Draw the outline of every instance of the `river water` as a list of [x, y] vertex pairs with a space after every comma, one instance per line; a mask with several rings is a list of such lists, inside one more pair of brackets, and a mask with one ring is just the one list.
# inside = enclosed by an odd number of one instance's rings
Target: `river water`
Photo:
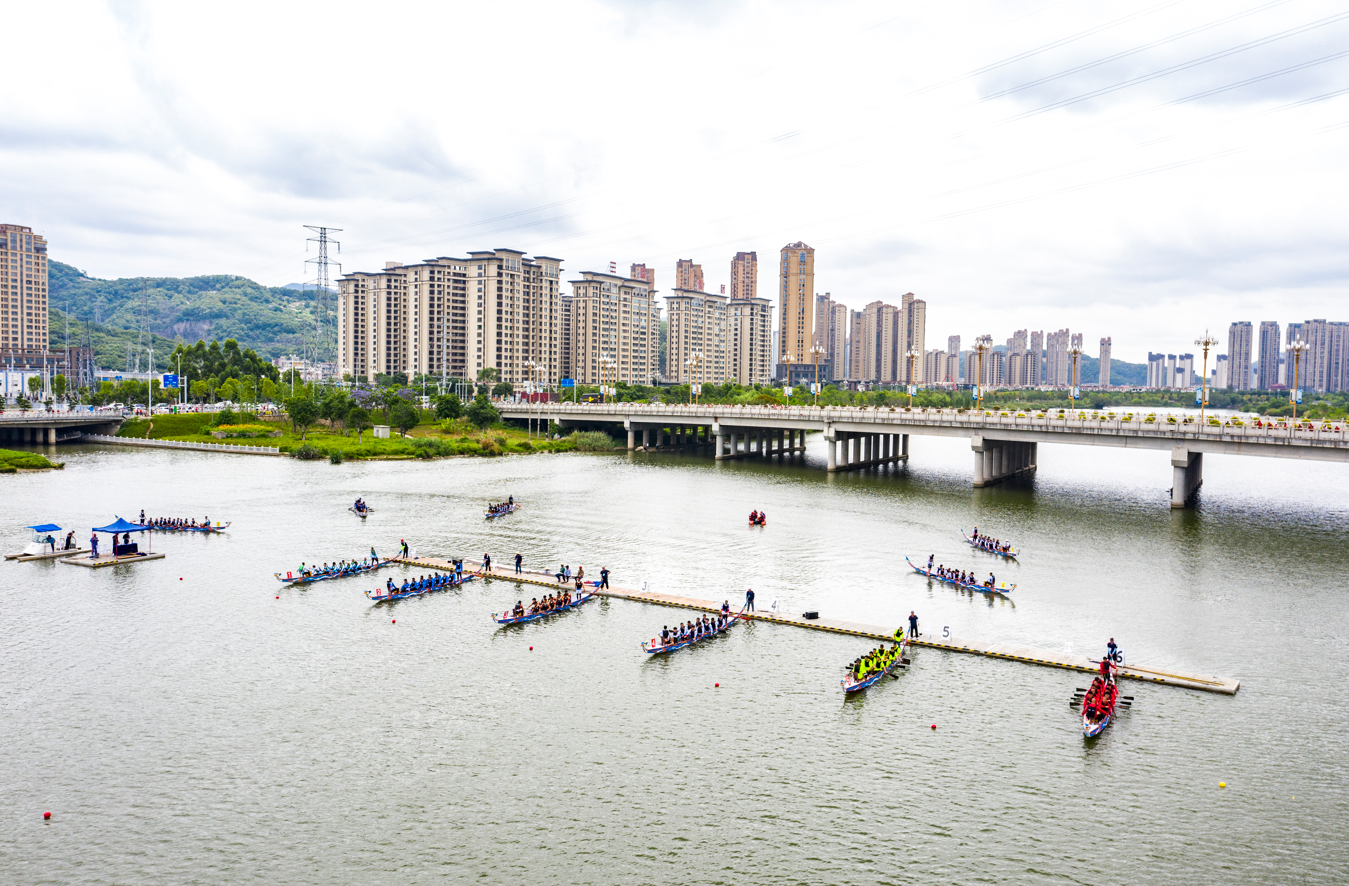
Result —
[[[673, 454], [566, 455], [333, 465], [256, 457], [64, 447], [65, 471], [2, 477], [5, 551], [22, 547], [25, 524], [48, 521], [79, 529], [146, 512], [233, 520], [226, 536], [155, 536], [165, 560], [95, 571], [51, 563], [3, 563], [0, 602], [0, 883], [447, 883], [557, 884], [1342, 883], [1349, 866], [1349, 710], [1339, 697], [1349, 676], [1345, 541], [1349, 530], [1349, 471], [1338, 465], [1208, 456], [1198, 510], [1169, 511], [1170, 455], [1042, 445], [1035, 479], [974, 491], [966, 442], [914, 437], [910, 467], [827, 476], [818, 436], [804, 460], [784, 465]], [[288, 590], [271, 577], [298, 564], [393, 551], [401, 538], [422, 553], [506, 562], [519, 550], [528, 566], [608, 566], [615, 583], [738, 603], [752, 586], [760, 604], [891, 626], [915, 609], [925, 630], [1096, 655], [1113, 635], [1134, 662], [1241, 679], [1236, 697], [1125, 683], [1138, 700], [1098, 741], [1084, 742], [1068, 697], [1086, 675], [920, 648], [909, 671], [847, 701], [838, 689], [842, 666], [870, 645], [861, 639], [756, 623], [662, 660], [646, 660], [638, 645], [686, 611], [606, 599], [541, 624], [498, 630], [488, 615], [539, 591], [498, 581], [372, 608], [361, 592], [402, 569]], [[962, 594], [907, 572], [903, 557], [928, 557], [1019, 584], [1010, 601]], [[1021, 564], [1005, 564], [962, 544], [958, 530], [975, 525], [1024, 548]], [[488, 523], [482, 505], [513, 493], [524, 505], [514, 516]], [[363, 522], [345, 509], [360, 494], [377, 509]], [[767, 529], [747, 528], [751, 508], [767, 511]]]

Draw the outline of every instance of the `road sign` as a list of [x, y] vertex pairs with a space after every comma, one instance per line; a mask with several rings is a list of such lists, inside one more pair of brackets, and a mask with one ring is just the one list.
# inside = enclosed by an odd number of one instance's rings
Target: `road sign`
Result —
[[565, 378], [560, 381], [560, 387], [574, 387], [575, 383], [574, 379], [569, 378]]
[[175, 389], [179, 387], [179, 376], [176, 374], [162, 374], [161, 385], [166, 389], [171, 388]]

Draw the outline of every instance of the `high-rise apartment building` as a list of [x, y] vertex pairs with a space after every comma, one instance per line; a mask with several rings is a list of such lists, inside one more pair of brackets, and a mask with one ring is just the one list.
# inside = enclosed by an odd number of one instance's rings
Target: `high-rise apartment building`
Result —
[[770, 384], [773, 378], [772, 350], [773, 332], [771, 299], [762, 297], [730, 299], [727, 306], [730, 341], [728, 377], [741, 385]]
[[530, 259], [516, 249], [471, 252], [467, 258], [440, 257], [409, 266], [389, 261], [382, 272], [352, 272], [338, 280], [338, 374], [372, 380], [379, 374], [443, 373], [452, 377], [475, 379], [483, 369], [495, 369], [499, 379], [519, 386], [530, 379], [552, 382], [560, 372], [560, 259], [542, 256]]
[[1177, 357], [1176, 368], [1176, 373], [1173, 385], [1175, 388], [1184, 390], [1194, 388], [1197, 384], [1197, 378], [1194, 368], [1194, 354], [1182, 354]]
[[1349, 322], [1338, 321], [1328, 324], [1328, 346], [1326, 390], [1332, 392], [1343, 392], [1349, 389]]
[[1068, 387], [1071, 383], [1071, 360], [1069, 355], [1072, 339], [1069, 330], [1064, 329], [1047, 334], [1046, 340], [1046, 362], [1044, 376], [1044, 384], [1050, 387]]
[[862, 377], [864, 361], [863, 353], [864, 349], [863, 344], [865, 320], [865, 313], [861, 311], [849, 311], [848, 373], [847, 378], [852, 381], [861, 381]]
[[1285, 329], [1285, 350], [1283, 356], [1283, 372], [1281, 383], [1289, 389], [1299, 388], [1305, 390], [1309, 387], [1306, 382], [1306, 377], [1309, 351], [1305, 350], [1298, 357], [1294, 350], [1293, 345], [1298, 342], [1305, 342], [1303, 323], [1288, 323]]
[[1028, 367], [1029, 386], [1036, 387], [1044, 383], [1045, 360], [1044, 341], [1044, 331], [1032, 331], [1029, 336], [1028, 349], [1029, 358]]
[[689, 291], [704, 291], [704, 275], [700, 264], [696, 264], [691, 260], [679, 259], [676, 264], [674, 289]]
[[697, 383], [720, 384], [733, 376], [730, 367], [731, 336], [729, 326], [727, 296], [691, 290], [675, 289], [665, 297], [667, 317], [667, 376], [676, 384]]
[[1213, 371], [1213, 377], [1211, 381], [1211, 388], [1220, 390], [1228, 388], [1230, 383], [1229, 369], [1230, 365], [1229, 355], [1225, 354], [1218, 354], [1215, 359], [1215, 367]]
[[443, 374], [447, 377], [462, 378], [467, 376], [469, 338], [467, 320], [468, 309], [467, 280], [468, 269], [466, 259], [442, 258], [400, 267], [406, 299], [406, 354], [407, 372], [410, 377], [423, 373]]
[[[831, 293], [816, 294], [814, 323], [815, 335], [815, 346], [821, 348], [823, 353], [819, 357], [821, 381], [842, 380], [847, 374], [848, 311], [845, 305], [831, 299]], [[807, 355], [813, 365], [815, 356]]]
[[1104, 388], [1111, 386], [1111, 347], [1112, 341], [1111, 337], [1102, 337], [1099, 343], [1098, 386]]
[[1007, 368], [1006, 381], [1008, 385], [1015, 387], [1026, 387], [1031, 385], [1031, 371], [1032, 363], [1029, 352], [1029, 331], [1024, 329], [1015, 331], [1012, 337], [1007, 340]]
[[[586, 271], [579, 280], [572, 280], [572, 361], [574, 377], [581, 384], [650, 384], [658, 373], [660, 309], [656, 304], [655, 293], [646, 282], [612, 274]], [[674, 351], [667, 341], [667, 371], [674, 371]]]
[[920, 356], [913, 361], [912, 375], [909, 374], [909, 362], [903, 355], [912, 350], [921, 356], [925, 350], [926, 306], [925, 300], [915, 298], [911, 291], [903, 297], [903, 309], [904, 339], [901, 345], [900, 357], [902, 361], [902, 369], [901, 380], [908, 384], [920, 384], [929, 380], [923, 371], [923, 364]]
[[559, 374], [562, 379], [574, 379], [572, 334], [572, 310], [573, 298], [569, 293], [560, 295], [559, 328], [558, 338], [559, 344]]
[[[1229, 385], [1231, 390], [1250, 390], [1252, 383], [1252, 362], [1253, 328], [1249, 320], [1231, 324], [1229, 331], [1228, 353], [1229, 361]], [[1255, 354], [1257, 362], [1256, 389], [1269, 390], [1278, 383], [1280, 344], [1279, 324], [1274, 321], [1261, 321], [1259, 329], [1258, 349]]]
[[[34, 234], [31, 227], [11, 224], [0, 224], [0, 352], [9, 352], [12, 360], [15, 352], [42, 352], [49, 348], [47, 240], [40, 235]], [[18, 362], [26, 365], [25, 354], [20, 353]]]
[[752, 299], [758, 297], [757, 284], [757, 252], [737, 252], [731, 263], [730, 286], [730, 295], [732, 299]]
[[1150, 389], [1162, 389], [1168, 386], [1166, 375], [1166, 354], [1149, 352], [1147, 368], [1146, 387]]
[[779, 273], [779, 339], [778, 344], [779, 376], [785, 376], [788, 361], [797, 366], [809, 361], [809, 349], [814, 342], [814, 249], [799, 241], [782, 248], [780, 252]]
[[848, 330], [848, 322], [849, 312], [846, 306], [837, 302], [832, 302], [829, 315], [829, 320], [825, 337], [827, 353], [831, 373], [830, 380], [839, 381], [846, 378]]
[[337, 313], [337, 359], [339, 375], [361, 380], [374, 380], [377, 375], [408, 372], [411, 346], [408, 340], [411, 324], [406, 282], [401, 262], [386, 262], [385, 270], [378, 272], [355, 272], [344, 275], [338, 282]]
[[[877, 300], [866, 306], [853, 323], [851, 369], [857, 380], [882, 384], [923, 383], [926, 378], [925, 343], [925, 301], [914, 298], [911, 292], [903, 296], [900, 308]], [[919, 355], [913, 360], [911, 378], [908, 354], [911, 349]]]
[[632, 279], [646, 282], [651, 289], [655, 289], [655, 274], [654, 269], [648, 267], [643, 263], [631, 263], [629, 278]]

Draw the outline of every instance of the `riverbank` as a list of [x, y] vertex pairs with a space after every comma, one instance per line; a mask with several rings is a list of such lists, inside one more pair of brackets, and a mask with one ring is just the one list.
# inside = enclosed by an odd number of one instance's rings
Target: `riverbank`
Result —
[[[392, 429], [390, 438], [376, 438], [368, 427], [358, 436], [356, 430], [320, 425], [309, 428], [302, 437], [285, 421], [264, 421], [252, 416], [241, 417], [239, 425], [218, 426], [212, 422], [213, 414], [166, 415], [128, 421], [120, 429], [117, 437], [201, 444], [231, 443], [275, 447], [284, 454], [301, 459], [330, 461], [428, 459], [462, 456], [487, 457], [544, 452], [601, 451], [615, 445], [610, 437], [607, 448], [587, 433], [574, 433], [554, 439], [502, 424], [479, 430], [466, 420], [444, 421], [424, 420], [403, 435]], [[222, 438], [220, 427], [238, 428]]]
[[41, 454], [4, 449], [0, 449], [0, 474], [59, 469], [64, 467], [64, 462], [52, 462]]

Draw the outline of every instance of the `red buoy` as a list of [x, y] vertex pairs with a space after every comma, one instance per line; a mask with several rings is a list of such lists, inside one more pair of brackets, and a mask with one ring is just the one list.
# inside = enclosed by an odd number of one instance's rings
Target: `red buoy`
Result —
[[530, 645], [529, 650], [532, 651], [534, 647]]
[[932, 724], [931, 727], [932, 730], [936, 730], [936, 724]]
[[44, 820], [49, 820], [51, 817], [51, 813], [50, 811], [46, 811], [43, 815]]
[[183, 579], [181, 576], [179, 580], [182, 581]]
[[396, 619], [392, 619], [392, 623], [395, 624], [396, 624]]
[[718, 683], [714, 683], [714, 688], [719, 688], [719, 681]]

